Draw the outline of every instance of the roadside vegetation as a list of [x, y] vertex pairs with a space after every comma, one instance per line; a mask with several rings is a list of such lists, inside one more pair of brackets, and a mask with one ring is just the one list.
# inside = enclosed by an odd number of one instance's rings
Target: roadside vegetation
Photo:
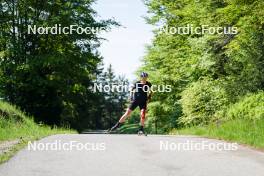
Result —
[[264, 149], [264, 92], [263, 91], [253, 94], [249, 94], [236, 103], [227, 108], [225, 111], [219, 114], [220, 116], [214, 122], [210, 122], [209, 125], [203, 125], [195, 126], [195, 125], [187, 127], [180, 129], [174, 129], [169, 133], [174, 134], [188, 134], [199, 135], [207, 137], [212, 137], [226, 140], [231, 141], [235, 141], [244, 144], [250, 145], [254, 147]]
[[214, 138], [228, 141], [237, 142], [240, 144], [244, 144], [252, 146], [258, 149], [264, 149], [264, 121], [263, 119], [259, 120], [254, 120], [256, 121], [241, 119], [235, 119], [237, 120], [232, 120], [224, 123], [220, 125], [212, 124], [205, 126], [195, 126], [186, 128], [178, 129], [173, 129], [170, 133], [170, 134], [191, 135], [196, 135], [210, 138]]
[[0, 151], [0, 163], [4, 162], [14, 155], [18, 150], [24, 147], [27, 143], [29, 141], [37, 140], [46, 136], [57, 134], [63, 134], [76, 133], [76, 131], [65, 128], [57, 128], [35, 123], [33, 118], [27, 116], [21, 111], [17, 108], [5, 102], [0, 101], [0, 146], [10, 142], [14, 141], [14, 145], [7, 146]]
[[[149, 10], [149, 14], [146, 18], [149, 24], [160, 28], [154, 31], [154, 38], [151, 44], [147, 48], [147, 53], [143, 60], [143, 66], [138, 70], [139, 72], [143, 70], [149, 72], [151, 83], [158, 85], [172, 85], [172, 92], [155, 93], [151, 103], [148, 106], [148, 122], [147, 126], [151, 133], [155, 133], [156, 125], [159, 133], [165, 133], [193, 134], [230, 140], [251, 145], [257, 147], [263, 148], [264, 139], [263, 135], [264, 113], [264, 49], [264, 34], [263, 25], [264, 17], [263, 13], [264, 3], [262, 0], [223, 0], [217, 1], [205, 0], [201, 1], [185, 0], [178, 1], [148, 0], [144, 1]], [[233, 28], [231, 33], [204, 33], [182, 32], [181, 28], [192, 26], [193, 29], [205, 25], [208, 27], [218, 27]]]

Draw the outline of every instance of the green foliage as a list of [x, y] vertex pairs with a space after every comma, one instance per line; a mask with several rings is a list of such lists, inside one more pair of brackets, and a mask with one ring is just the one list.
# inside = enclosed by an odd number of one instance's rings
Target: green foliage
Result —
[[187, 134], [198, 135], [211, 138], [215, 138], [223, 140], [231, 141], [236, 142], [243, 144], [247, 144], [254, 147], [263, 149], [264, 147], [264, 121], [263, 119], [255, 120], [254, 121], [250, 119], [234, 119], [223, 123], [219, 125], [213, 123], [207, 126], [195, 126], [187, 128], [177, 129], [173, 129], [170, 134], [178, 134], [185, 135]]
[[184, 124], [185, 125], [190, 125], [205, 124], [209, 122], [213, 117], [216, 112], [220, 110], [225, 108], [228, 104], [228, 99], [227, 95], [225, 91], [217, 81], [215, 81], [204, 79], [206, 80], [200, 80], [191, 84], [190, 85], [189, 87], [182, 92], [182, 98], [180, 101], [182, 105], [184, 115], [180, 118], [180, 122]]
[[[94, 93], [90, 88], [98, 75], [101, 71], [99, 67], [102, 62], [102, 58], [97, 51], [101, 38], [99, 38], [98, 33], [82, 34], [59, 34], [55, 35], [49, 34], [38, 34], [28, 33], [28, 25], [40, 27], [51, 27], [55, 25], [61, 25], [61, 27], [68, 27], [72, 25], [97, 28], [104, 30], [111, 29], [109, 27], [119, 25], [112, 20], [96, 20], [96, 12], [91, 8], [93, 0], [71, 1], [52, 0], [42, 1], [37, 3], [31, 0], [27, 1], [0, 1], [0, 14], [1, 18], [0, 29], [0, 94], [1, 98], [16, 105], [34, 117], [36, 122], [42, 122], [49, 125], [67, 125], [80, 131], [86, 128], [101, 128], [102, 126], [96, 117], [100, 115], [100, 107], [103, 101], [105, 95]], [[114, 108], [113, 112], [117, 111]]]
[[[141, 109], [137, 108], [135, 110], [131, 112], [131, 114], [126, 123], [129, 124], [139, 124], [140, 122], [140, 110]], [[129, 105], [128, 103], [127, 107]]]
[[109, 86], [112, 90], [108, 92], [102, 91], [104, 92], [98, 92], [98, 93], [102, 98], [100, 104], [97, 105], [99, 106], [95, 109], [98, 113], [97, 116], [94, 116], [95, 119], [92, 123], [96, 122], [97, 126], [97, 128], [101, 128], [105, 129], [110, 127], [111, 126], [112, 126], [118, 121], [126, 107], [126, 105], [128, 98], [128, 92], [124, 91], [118, 92], [119, 91], [113, 87], [116, 85], [128, 85], [128, 80], [123, 76], [116, 76], [113, 69], [111, 64], [110, 64], [106, 71], [101, 73], [98, 77], [96, 83], [100, 84], [103, 86]]
[[38, 139], [38, 138], [52, 134], [63, 133], [71, 133], [75, 132], [69, 129], [65, 129], [57, 128], [54, 126], [51, 130], [51, 127], [43, 125], [44, 124], [36, 124], [33, 120], [33, 118], [29, 117], [23, 112], [18, 109], [18, 108], [7, 103], [2, 101], [0, 101], [0, 141], [13, 140], [20, 138], [22, 138], [26, 140], [31, 140]]
[[[158, 93], [154, 94], [153, 103], [157, 102], [158, 106], [169, 110], [157, 112], [153, 117], [151, 113], [155, 111], [156, 106], [150, 106], [149, 110], [151, 118], [166, 116], [165, 121], [160, 124], [162, 128], [167, 129], [170, 118], [177, 122], [168, 128], [179, 127], [177, 121], [184, 125], [205, 124], [211, 121], [226, 119], [226, 108], [240, 100], [241, 98], [249, 93], [256, 92], [264, 89], [264, 35], [263, 31], [264, 17], [263, 12], [264, 2], [260, 0], [254, 0], [243, 1], [237, 0], [217, 1], [205, 0], [197, 2], [190, 0], [177, 1], [155, 0], [146, 0], [145, 3], [149, 9], [149, 16], [146, 18], [148, 23], [161, 27], [184, 27], [189, 24], [195, 27], [206, 25], [214, 27], [233, 27], [237, 28], [238, 33], [234, 34], [171, 34], [167, 32], [158, 30], [154, 31], [155, 36], [151, 45], [147, 47], [147, 53], [143, 60], [143, 66], [138, 70], [144, 70], [150, 73], [150, 79], [154, 84], [163, 85], [172, 85], [172, 91], [168, 93]], [[256, 111], [250, 106], [250, 102], [246, 102], [244, 106], [249, 103], [252, 113]]]
[[156, 133], [161, 134], [166, 132], [173, 127], [177, 126], [177, 117], [180, 112], [176, 111], [171, 107], [170, 107], [164, 103], [163, 103], [159, 101], [154, 101], [148, 104], [147, 119], [146, 125], [148, 128], [150, 133]]
[[51, 127], [41, 124], [36, 124], [33, 120], [33, 118], [28, 117], [25, 113], [21, 111], [16, 107], [5, 102], [1, 101], [0, 102], [0, 142], [13, 141], [11, 140], [19, 141], [16, 145], [11, 147], [7, 152], [1, 153], [0, 158], [0, 163], [2, 163], [6, 161], [10, 158], [18, 151], [24, 147], [29, 143], [26, 142], [37, 140], [46, 136], [56, 134], [63, 134], [76, 133], [75, 131], [71, 130], [68, 128], [58, 128], [54, 126], [52, 129]]
[[264, 119], [264, 92], [262, 91], [260, 91], [260, 92], [252, 94], [249, 94], [242, 98], [241, 99], [241, 100], [234, 104], [229, 107], [228, 109], [225, 117], [230, 120], [231, 119], [246, 119], [255, 120]]
[[159, 128], [160, 126], [159, 124], [163, 122], [166, 117], [166, 115], [164, 111], [164, 109], [159, 101], [156, 101], [148, 104], [148, 110], [149, 108], [147, 115], [147, 124], [146, 124], [149, 129], [152, 133], [157, 133], [161, 130], [166, 128], [165, 127], [161, 128]]
[[8, 103], [1, 101], [0, 102], [0, 115], [2, 119], [9, 120], [13, 120], [19, 122], [23, 122], [27, 120], [27, 119], [24, 113], [21, 112], [17, 107], [13, 106]]

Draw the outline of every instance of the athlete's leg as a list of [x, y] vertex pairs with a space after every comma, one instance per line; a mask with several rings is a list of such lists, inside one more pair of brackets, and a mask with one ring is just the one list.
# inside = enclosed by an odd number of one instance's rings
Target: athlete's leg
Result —
[[125, 121], [130, 115], [133, 110], [138, 106], [137, 102], [133, 101], [133, 103], [132, 101], [129, 107], [123, 115], [119, 120], [112, 128], [108, 130], [110, 132], [115, 130], [120, 127], [121, 124], [125, 122]]
[[119, 123], [124, 123], [125, 121], [130, 115], [132, 111], [132, 110], [128, 108], [125, 113], [126, 114], [122, 114], [124, 115], [120, 118]]
[[141, 119], [140, 117], [140, 123], [143, 128], [144, 126], [144, 125], [146, 117], [146, 109], [141, 109], [140, 115]]
[[120, 118], [118, 122], [110, 129], [108, 131], [110, 132], [115, 130], [120, 127], [121, 124], [125, 122], [126, 118], [129, 117], [129, 116], [131, 113], [133, 111], [128, 108], [124, 115]]
[[146, 117], [147, 103], [148, 102], [142, 102], [144, 103], [140, 103], [139, 106], [141, 111], [140, 112], [140, 120], [141, 128], [144, 128]]
[[124, 123], [126, 119], [130, 116], [131, 112], [138, 106], [138, 102], [136, 101], [132, 101], [125, 113], [121, 118], [120, 117], [119, 123]]

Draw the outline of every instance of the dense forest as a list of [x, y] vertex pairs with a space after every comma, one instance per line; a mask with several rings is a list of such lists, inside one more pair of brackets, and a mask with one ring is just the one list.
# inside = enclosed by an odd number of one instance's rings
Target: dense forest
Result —
[[80, 131], [84, 129], [99, 129], [109, 127], [115, 122], [113, 118], [118, 118], [126, 101], [126, 94], [118, 95], [114, 93], [107, 94], [99, 92], [94, 92], [90, 88], [94, 82], [100, 81], [104, 84], [111, 82], [127, 81], [126, 79], [115, 75], [111, 66], [105, 70], [102, 64], [103, 59], [96, 49], [100, 46], [102, 39], [98, 36], [99, 33], [91, 32], [87, 34], [76, 31], [71, 35], [59, 33], [55, 35], [51, 33], [44, 33], [43, 30], [38, 33], [33, 33], [34, 25], [41, 28], [57, 26], [63, 27], [73, 25], [104, 30], [98, 32], [103, 32], [120, 25], [111, 19], [96, 21], [97, 14], [91, 7], [93, 0], [70, 1], [58, 0], [37, 1], [33, 0], [0, 0], [0, 6], [0, 97], [6, 101], [19, 107], [28, 114], [34, 117], [36, 122], [59, 126], [70, 127]]
[[[155, 35], [151, 45], [147, 47], [147, 53], [143, 60], [143, 65], [139, 70], [144, 70], [149, 72], [151, 81], [155, 84], [162, 85], [172, 85], [173, 90], [169, 93], [156, 93], [152, 101], [149, 105], [149, 128], [154, 129], [154, 122], [157, 121], [160, 132], [168, 131], [173, 128], [180, 127], [198, 125], [205, 125], [211, 123], [221, 123], [233, 119], [264, 119], [264, 12], [264, 1], [260, 0], [201, 0], [197, 1], [191, 0], [146, 0], [145, 3], [148, 7], [149, 13], [146, 18], [147, 22], [157, 29], [153, 31]], [[213, 27], [232, 28], [231, 32], [224, 32], [216, 33], [212, 32], [198, 33], [186, 32], [182, 34], [176, 33], [173, 28], [191, 26], [194, 28], [203, 26], [204, 25]]]

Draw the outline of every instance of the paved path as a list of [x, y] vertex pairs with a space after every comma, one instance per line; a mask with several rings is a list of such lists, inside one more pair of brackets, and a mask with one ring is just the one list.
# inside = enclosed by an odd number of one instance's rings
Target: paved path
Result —
[[[230, 144], [215, 140], [186, 136], [148, 136], [148, 137], [132, 135], [83, 134], [83, 135], [72, 134], [74, 135], [56, 135], [45, 138], [37, 142], [39, 149], [49, 143], [49, 145], [56, 143], [59, 144], [69, 144], [71, 140], [74, 145], [78, 143], [79, 147], [83, 147], [86, 143], [87, 150], [78, 151], [76, 147], [70, 151], [66, 151], [67, 147], [60, 150], [53, 150], [48, 146], [49, 150], [45, 151], [36, 151], [25, 149], [20, 151], [17, 155], [7, 162], [0, 166], [0, 176], [263, 176], [264, 172], [264, 153], [255, 151], [239, 146], [237, 150], [221, 150], [208, 149], [208, 144], [212, 147], [216, 146], [228, 149], [236, 149], [235, 145]], [[195, 145], [197, 150], [187, 150], [187, 148]], [[204, 144], [204, 150], [198, 147]], [[170, 147], [168, 151], [165, 150], [166, 145]]]

